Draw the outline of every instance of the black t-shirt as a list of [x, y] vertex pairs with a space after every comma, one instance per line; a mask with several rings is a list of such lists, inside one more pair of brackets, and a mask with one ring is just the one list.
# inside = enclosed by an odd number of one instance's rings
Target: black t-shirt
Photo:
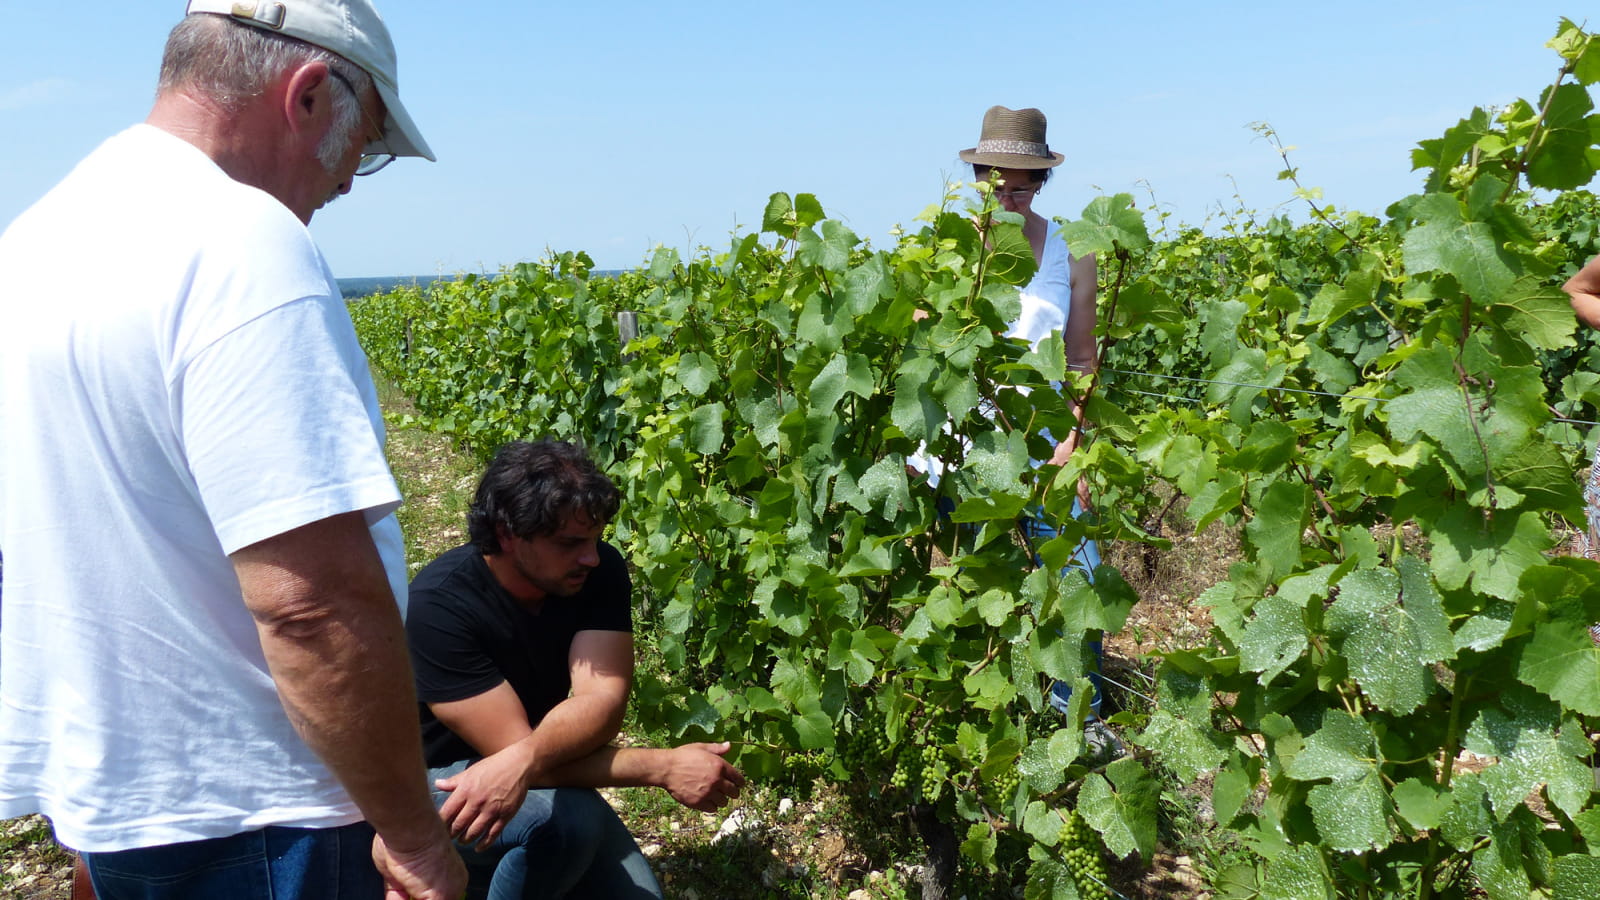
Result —
[[573, 635], [582, 630], [631, 631], [631, 583], [622, 555], [608, 543], [599, 543], [600, 564], [590, 573], [581, 591], [570, 597], [547, 597], [535, 614], [502, 589], [477, 549], [470, 544], [448, 551], [416, 574], [410, 586], [406, 628], [420, 709], [425, 754], [428, 767], [440, 767], [480, 755], [434, 717], [426, 704], [468, 699], [507, 681], [517, 693], [532, 725], [570, 694], [569, 649]]

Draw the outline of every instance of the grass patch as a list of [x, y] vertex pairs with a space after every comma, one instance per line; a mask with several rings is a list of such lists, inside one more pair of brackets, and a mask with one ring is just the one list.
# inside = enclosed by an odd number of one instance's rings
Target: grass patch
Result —
[[467, 541], [465, 515], [480, 473], [480, 462], [471, 454], [457, 449], [449, 438], [434, 433], [417, 424], [404, 424], [408, 416], [416, 415], [413, 403], [376, 369], [373, 373], [387, 429], [387, 455], [404, 501], [397, 514], [405, 539], [409, 578], [435, 557]]

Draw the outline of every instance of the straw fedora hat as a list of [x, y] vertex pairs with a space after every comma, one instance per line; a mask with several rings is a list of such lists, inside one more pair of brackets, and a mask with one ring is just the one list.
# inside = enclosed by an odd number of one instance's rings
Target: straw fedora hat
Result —
[[1040, 169], [1056, 167], [1064, 161], [1064, 155], [1051, 152], [1046, 142], [1046, 116], [1037, 108], [1014, 110], [997, 105], [987, 109], [983, 119], [979, 142], [976, 147], [960, 151], [959, 158], [965, 162], [993, 167], [1019, 169]]

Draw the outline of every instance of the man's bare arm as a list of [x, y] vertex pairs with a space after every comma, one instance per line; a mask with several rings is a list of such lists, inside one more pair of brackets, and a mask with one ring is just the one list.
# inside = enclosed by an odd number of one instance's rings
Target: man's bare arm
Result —
[[628, 748], [606, 747], [548, 773], [547, 777], [552, 786], [623, 787], [658, 787], [666, 790], [682, 805], [702, 811], [714, 811], [738, 796], [745, 781], [744, 776], [722, 757], [731, 749], [727, 742], [717, 744], [695, 743], [672, 748]]
[[254, 618], [266, 660], [288, 717], [307, 745], [321, 757], [380, 836], [374, 854], [392, 886], [419, 898], [457, 899], [465, 886], [465, 871], [435, 813], [427, 789], [411, 673], [399, 611], [362, 513], [333, 516], [241, 549], [231, 556], [246, 606]]
[[624, 715], [633, 671], [633, 642], [631, 633], [592, 630], [577, 632], [568, 653], [572, 695], [545, 714], [536, 727], [529, 728], [524, 707], [509, 684], [503, 682], [488, 691], [463, 700], [428, 704], [440, 722], [485, 757], [454, 778], [441, 780], [438, 786], [452, 792], [439, 811], [453, 836], [465, 843], [493, 841], [519, 807], [530, 787], [564, 785], [550, 774], [603, 749], [617, 735]]
[[574, 636], [569, 653], [571, 695], [548, 712], [535, 728], [528, 725], [526, 712], [512, 687], [505, 681], [486, 692], [462, 700], [428, 704], [430, 709], [443, 725], [487, 758], [521, 743], [531, 776], [595, 752], [617, 736], [624, 715], [633, 672], [633, 641], [630, 632], [583, 631]]
[[1563, 290], [1568, 293], [1575, 312], [1580, 321], [1592, 328], [1600, 329], [1600, 255], [1591, 260], [1563, 285]]

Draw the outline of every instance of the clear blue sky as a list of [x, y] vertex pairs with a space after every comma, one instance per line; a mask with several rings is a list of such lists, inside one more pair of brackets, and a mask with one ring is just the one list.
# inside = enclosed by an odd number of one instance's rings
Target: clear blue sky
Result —
[[[1132, 192], [1165, 205], [1179, 220], [1198, 224], [1221, 204], [1267, 210], [1292, 202], [1273, 153], [1248, 127], [1267, 120], [1295, 150], [1303, 181], [1339, 206], [1376, 212], [1417, 187], [1408, 152], [1478, 106], [1535, 97], [1559, 66], [1545, 44], [1563, 14], [1581, 21], [1589, 12], [1574, 2], [1349, 2], [1338, 4], [1139, 2], [1120, 3], [750, 2], [539, 4], [498, 0], [377, 0], [399, 48], [402, 95], [440, 161], [401, 160], [316, 216], [311, 229], [341, 277], [490, 271], [555, 250], [587, 250], [603, 269], [636, 266], [656, 244], [725, 249], [732, 229], [756, 230], [770, 192], [811, 192], [862, 236], [887, 247], [890, 229], [939, 199], [945, 177], [960, 177], [956, 152], [975, 143], [982, 114], [989, 105], [1038, 106], [1050, 116], [1050, 144], [1068, 158], [1034, 206], [1046, 214], [1075, 215], [1097, 193]], [[165, 35], [184, 8], [181, 0], [91, 4], [0, 0], [0, 224], [13, 219], [105, 137], [145, 117]]]

